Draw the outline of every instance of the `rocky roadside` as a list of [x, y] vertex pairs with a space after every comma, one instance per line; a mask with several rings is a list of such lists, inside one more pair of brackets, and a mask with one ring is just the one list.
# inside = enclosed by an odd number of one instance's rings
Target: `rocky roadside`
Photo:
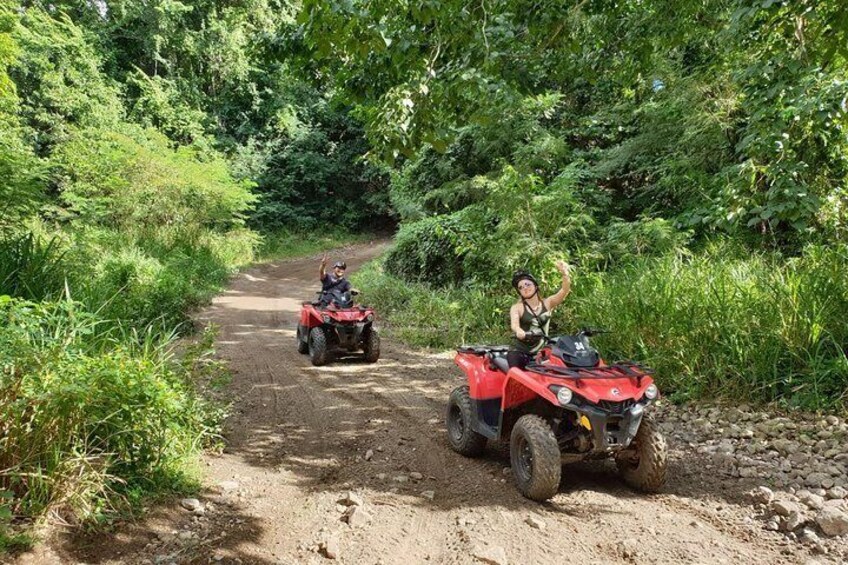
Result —
[[[654, 415], [672, 447], [672, 459], [704, 462], [699, 475], [726, 482], [729, 488], [746, 490], [740, 506], [751, 524], [782, 536], [802, 554], [807, 551], [819, 557], [807, 563], [848, 563], [848, 423], [836, 416], [818, 417], [804, 414], [774, 415], [742, 405], [737, 407], [692, 405], [676, 406], [659, 402]], [[236, 481], [217, 484], [217, 498], [204, 500], [184, 499], [179, 503], [185, 518], [182, 529], [160, 533], [147, 549], [151, 557], [143, 562], [151, 565], [191, 562], [233, 562], [213, 549], [220, 538], [240, 526], [231, 519], [228, 505], [238, 504], [243, 497], [250, 496]], [[314, 539], [305, 539], [297, 547], [297, 561], [316, 562], [340, 559], [345, 548], [340, 538], [340, 528], [355, 532], [367, 529], [380, 509], [365, 493], [350, 491], [340, 496], [329, 492], [316, 494], [322, 507], [326, 507], [327, 525], [315, 532]], [[420, 485], [418, 495], [431, 500], [438, 492], [422, 489], [425, 476], [414, 471], [402, 474], [378, 473], [373, 479], [402, 487], [406, 483]], [[473, 548], [470, 557], [481, 563], [507, 563], [503, 548], [493, 545]], [[530, 514], [525, 521], [532, 528], [545, 529], [545, 522]], [[633, 560], [625, 539], [618, 548], [621, 559]], [[457, 517], [456, 527], [461, 531], [473, 523], [473, 518]], [[361, 456], [366, 462], [376, 455], [370, 448]], [[271, 564], [286, 562], [269, 556]], [[509, 468], [504, 470], [504, 480], [509, 480]]]
[[706, 458], [705, 471], [730, 480], [756, 485], [747, 495], [751, 518], [760, 522], [765, 529], [782, 533], [790, 540], [806, 546], [814, 553], [839, 562], [848, 562], [848, 422], [834, 415], [822, 416], [807, 414], [776, 415], [753, 409], [748, 406], [686, 405], [681, 407], [659, 402], [654, 417], [660, 422], [660, 428], [678, 450], [693, 452]]

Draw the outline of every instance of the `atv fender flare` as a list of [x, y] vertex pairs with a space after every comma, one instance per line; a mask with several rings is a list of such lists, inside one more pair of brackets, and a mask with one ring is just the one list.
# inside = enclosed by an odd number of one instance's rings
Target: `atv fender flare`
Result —
[[510, 369], [504, 382], [501, 400], [501, 408], [502, 412], [531, 400], [537, 397], [541, 397], [556, 406], [559, 406], [556, 395], [541, 382], [531, 374], [519, 368], [515, 367]]

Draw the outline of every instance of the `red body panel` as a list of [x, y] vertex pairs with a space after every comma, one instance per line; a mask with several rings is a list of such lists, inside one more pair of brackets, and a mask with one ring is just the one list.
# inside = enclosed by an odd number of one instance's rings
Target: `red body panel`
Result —
[[345, 323], [353, 323], [365, 321], [368, 316], [375, 314], [371, 307], [360, 309], [359, 307], [340, 309], [331, 306], [325, 309], [321, 309], [310, 303], [304, 303], [300, 316], [299, 324], [310, 329], [319, 326], [323, 325], [323, 316], [327, 315], [335, 321]]
[[477, 400], [483, 400], [503, 397], [503, 386], [507, 375], [497, 370], [489, 369], [489, 361], [484, 356], [467, 353], [456, 353], [455, 362], [467, 376], [469, 388], [470, 397]]
[[[644, 395], [645, 389], [654, 381], [649, 375], [643, 375], [640, 379], [626, 374], [601, 362], [599, 366], [588, 370], [593, 374], [593, 378], [576, 379], [545, 375], [516, 368], [510, 369], [507, 375], [496, 369], [490, 368], [489, 360], [485, 356], [459, 352], [455, 357], [455, 362], [467, 376], [471, 398], [478, 400], [502, 398], [501, 406], [504, 410], [540, 396], [552, 403], [557, 404], [556, 395], [548, 388], [552, 385], [565, 386], [589, 401], [596, 404], [601, 400], [608, 400], [618, 402], [629, 399], [641, 399]], [[559, 366], [566, 366], [558, 357], [549, 358], [543, 350], [540, 358], [545, 359], [542, 363]], [[607, 374], [610, 378], [596, 378]]]

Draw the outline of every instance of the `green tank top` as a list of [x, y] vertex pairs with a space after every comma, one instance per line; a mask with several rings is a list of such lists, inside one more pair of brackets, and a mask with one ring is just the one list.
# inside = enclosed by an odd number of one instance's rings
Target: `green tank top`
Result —
[[[526, 332], [541, 329], [545, 335], [548, 335], [551, 315], [542, 300], [541, 310], [534, 315], [529, 305], [525, 302], [524, 304], [524, 311], [520, 317], [519, 324], [522, 330]], [[512, 344], [513, 349], [528, 354], [534, 354], [541, 350], [545, 344], [544, 340], [539, 338], [523, 341], [514, 336]]]

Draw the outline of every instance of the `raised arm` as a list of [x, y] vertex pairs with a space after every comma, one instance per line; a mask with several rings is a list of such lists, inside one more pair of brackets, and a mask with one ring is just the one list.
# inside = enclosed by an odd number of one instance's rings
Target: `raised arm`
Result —
[[328, 258], [326, 253], [324, 253], [320, 264], [319, 273], [319, 280], [322, 281], [324, 280], [326, 274], [326, 270], [327, 260]]
[[555, 294], [545, 299], [545, 303], [548, 310], [552, 310], [562, 303], [571, 290], [570, 266], [566, 263], [562, 261], [557, 261], [556, 265], [558, 270], [562, 276], [562, 284], [560, 290]]
[[525, 332], [520, 326], [520, 319], [522, 312], [523, 305], [520, 303], [515, 303], [510, 310], [510, 323], [511, 329], [515, 336], [520, 340], [524, 340], [526, 336]]

